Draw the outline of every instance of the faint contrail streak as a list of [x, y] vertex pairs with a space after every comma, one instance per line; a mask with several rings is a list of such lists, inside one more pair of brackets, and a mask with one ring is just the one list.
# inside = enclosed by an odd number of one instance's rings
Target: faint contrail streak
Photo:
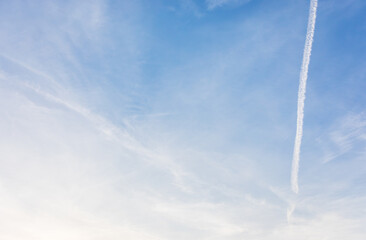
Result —
[[315, 27], [316, 16], [317, 4], [317, 0], [311, 0], [309, 14], [308, 22], [306, 39], [300, 75], [298, 95], [297, 118], [297, 127], [295, 141], [293, 156], [291, 178], [291, 183], [293, 192], [298, 193], [298, 175], [300, 155], [300, 150], [303, 132], [303, 127], [304, 107], [306, 87], [306, 83], [308, 75], [308, 68], [310, 60], [312, 46]]

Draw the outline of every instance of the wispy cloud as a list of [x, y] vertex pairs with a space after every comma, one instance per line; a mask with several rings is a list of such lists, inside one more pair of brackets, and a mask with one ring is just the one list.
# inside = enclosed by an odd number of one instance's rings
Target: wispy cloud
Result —
[[297, 124], [295, 141], [292, 165], [291, 180], [292, 190], [297, 194], [299, 189], [298, 184], [298, 176], [300, 156], [300, 151], [303, 132], [304, 107], [305, 99], [306, 85], [308, 74], [308, 65], [309, 67], [311, 53], [314, 34], [316, 17], [317, 5], [317, 0], [311, 0], [310, 7], [306, 39], [301, 70], [300, 75], [300, 79], [298, 95], [297, 116]]
[[208, 10], [212, 10], [219, 7], [226, 5], [230, 5], [232, 4], [239, 5], [247, 3], [253, 0], [206, 0], [206, 2]]
[[[293, 194], [288, 186], [288, 160], [291, 141], [291, 98], [296, 97], [293, 91], [277, 91], [295, 85], [297, 58], [302, 45], [304, 4], [299, 1], [269, 2], [256, 7], [235, 9], [231, 8], [249, 2], [240, 0], [208, 1], [183, 0], [172, 3], [144, 1], [73, 1], [31, 2], [0, 0], [0, 86], [0, 240], [36, 239], [171, 240], [201, 239], [222, 240], [262, 239], [279, 240], [325, 238], [363, 240], [364, 228], [360, 227], [365, 220], [358, 210], [365, 208], [364, 199], [358, 191], [361, 186], [352, 192], [358, 195], [345, 198], [345, 188], [355, 181], [362, 182], [362, 168], [348, 184], [329, 186], [335, 180], [333, 168], [323, 174], [329, 176], [328, 184], [312, 186], [308, 178], [300, 196]], [[341, 124], [335, 124], [327, 140], [351, 145], [363, 137], [348, 136], [346, 130], [333, 134]], [[363, 129], [350, 119], [353, 129]], [[334, 166], [335, 161], [319, 167]], [[205, 10], [216, 10], [222, 6], [225, 12]]]
[[350, 114], [337, 120], [334, 124], [329, 127], [327, 134], [324, 135], [318, 138], [318, 141], [322, 147], [325, 153], [323, 162], [326, 163], [343, 156], [353, 150], [355, 157], [360, 156], [364, 153], [362, 147], [365, 146], [366, 134], [366, 121], [365, 114]]

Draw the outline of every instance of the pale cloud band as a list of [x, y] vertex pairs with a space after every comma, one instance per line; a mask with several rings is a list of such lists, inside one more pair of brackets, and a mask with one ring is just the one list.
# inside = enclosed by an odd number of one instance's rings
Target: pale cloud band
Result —
[[298, 93], [297, 118], [297, 122], [295, 142], [293, 157], [291, 177], [291, 182], [292, 190], [297, 194], [299, 190], [298, 183], [298, 177], [300, 156], [300, 152], [301, 144], [303, 133], [303, 128], [304, 108], [306, 88], [306, 84], [308, 76], [308, 68], [309, 66], [311, 53], [314, 34], [316, 17], [317, 5], [317, 0], [311, 0], [310, 7], [306, 39], [300, 76], [300, 80]]
[[253, 0], [206, 0], [207, 7], [209, 10], [213, 10], [214, 9], [225, 5], [236, 4], [240, 5], [243, 4], [248, 3]]

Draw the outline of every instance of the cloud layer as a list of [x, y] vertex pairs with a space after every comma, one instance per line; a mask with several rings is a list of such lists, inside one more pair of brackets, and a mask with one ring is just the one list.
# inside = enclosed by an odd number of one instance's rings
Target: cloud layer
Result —
[[[303, 141], [311, 151], [303, 151], [302, 190], [297, 196], [293, 194], [288, 183], [292, 141], [296, 110], [296, 78], [303, 48], [303, 38], [308, 6], [301, 2], [253, 1], [246, 6], [244, 1], [181, 2], [151, 1], [59, 1], [47, 2], [1, 1], [0, 6], [0, 109], [0, 239], [12, 240], [27, 239], [139, 239], [314, 239], [364, 239], [365, 205], [364, 172], [362, 161], [362, 139], [364, 118], [356, 113], [335, 112], [326, 113], [315, 108], [325, 104], [332, 93], [322, 88], [322, 81], [314, 81], [307, 103], [308, 129]], [[352, 90], [362, 82], [362, 66], [357, 71], [349, 65], [343, 75], [332, 82], [340, 84], [342, 79], [353, 79]], [[316, 62], [323, 53], [328, 59], [328, 37], [339, 28], [328, 24], [329, 34], [319, 34], [320, 49], [311, 59]], [[314, 77], [321, 75], [326, 66], [313, 69]], [[347, 146], [347, 152], [340, 154], [343, 145]], [[337, 156], [325, 162], [326, 155]]]

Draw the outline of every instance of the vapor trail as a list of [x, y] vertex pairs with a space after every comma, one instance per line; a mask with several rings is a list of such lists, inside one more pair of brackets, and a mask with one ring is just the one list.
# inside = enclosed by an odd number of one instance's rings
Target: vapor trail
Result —
[[317, 4], [317, 0], [311, 0], [309, 14], [308, 22], [306, 39], [300, 75], [298, 95], [297, 116], [297, 127], [295, 141], [293, 156], [291, 178], [291, 183], [293, 192], [298, 193], [298, 175], [300, 155], [300, 150], [303, 132], [303, 127], [304, 107], [306, 87], [306, 83], [308, 75], [308, 68], [310, 60], [312, 46], [315, 27], [316, 17]]

